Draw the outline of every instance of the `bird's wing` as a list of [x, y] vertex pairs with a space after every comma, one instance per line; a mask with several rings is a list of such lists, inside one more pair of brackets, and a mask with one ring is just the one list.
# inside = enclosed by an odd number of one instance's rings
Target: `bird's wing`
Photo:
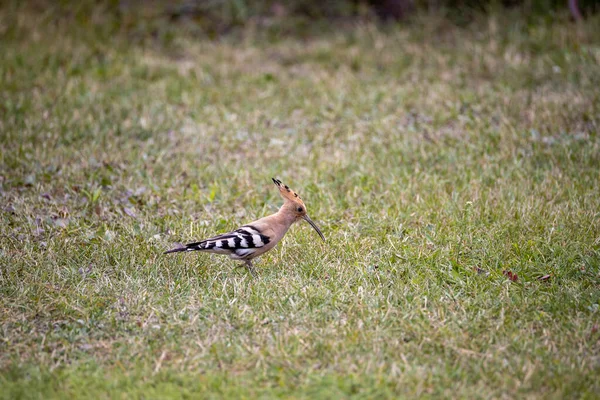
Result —
[[261, 231], [252, 225], [245, 225], [235, 231], [220, 235], [201, 241], [187, 244], [183, 247], [171, 250], [168, 252], [191, 251], [203, 251], [221, 254], [227, 254], [234, 258], [244, 258], [250, 256], [260, 248], [266, 245], [271, 241], [270, 237], [261, 233]]

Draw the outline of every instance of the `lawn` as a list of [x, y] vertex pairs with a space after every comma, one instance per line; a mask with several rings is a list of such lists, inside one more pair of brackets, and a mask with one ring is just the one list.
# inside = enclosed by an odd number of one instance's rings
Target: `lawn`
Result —
[[[184, 23], [113, 15], [102, 7], [68, 14], [11, 3], [0, 6], [0, 398], [157, 398], [202, 397], [389, 398], [396, 397], [531, 398], [598, 398], [600, 387], [600, 45], [598, 16], [577, 24], [560, 15], [553, 18], [524, 18], [516, 12], [496, 13], [459, 26], [431, 14], [391, 27], [367, 21], [298, 28], [298, 32], [251, 26], [219, 36], [207, 35]], [[270, 177], [278, 178], [298, 192], [327, 239], [324, 243], [305, 222], [294, 226], [277, 248], [255, 261], [258, 279], [223, 256], [203, 254], [162, 255], [168, 248], [236, 228], [275, 211], [282, 202]]]

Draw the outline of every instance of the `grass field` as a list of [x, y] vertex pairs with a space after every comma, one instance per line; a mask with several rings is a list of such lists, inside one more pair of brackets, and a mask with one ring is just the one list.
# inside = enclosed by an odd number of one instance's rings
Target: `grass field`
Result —
[[[532, 21], [510, 12], [480, 19], [460, 28], [432, 15], [392, 28], [365, 22], [277, 36], [251, 27], [212, 40], [185, 26], [121, 21], [101, 11], [60, 15], [13, 5], [0, 7], [0, 169], [0, 398], [101, 398], [256, 397], [337, 398], [343, 397], [596, 398], [600, 392], [600, 48], [597, 16], [577, 25], [562, 17]], [[257, 261], [258, 279], [226, 258], [203, 254], [161, 255], [176, 244], [226, 231], [276, 210], [281, 201], [270, 178], [278, 177], [299, 193], [328, 240], [324, 244], [307, 224], [295, 225], [277, 248]]]

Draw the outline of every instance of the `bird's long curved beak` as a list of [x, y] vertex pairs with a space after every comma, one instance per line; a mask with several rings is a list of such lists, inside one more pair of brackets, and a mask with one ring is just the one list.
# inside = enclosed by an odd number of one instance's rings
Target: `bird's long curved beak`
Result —
[[304, 215], [303, 218], [306, 221], [315, 229], [322, 239], [324, 241], [325, 241], [325, 237], [324, 236], [316, 224], [310, 219], [308, 215]]

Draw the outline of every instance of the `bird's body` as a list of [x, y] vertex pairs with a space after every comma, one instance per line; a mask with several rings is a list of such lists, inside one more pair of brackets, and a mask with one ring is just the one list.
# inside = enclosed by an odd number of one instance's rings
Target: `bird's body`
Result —
[[255, 275], [251, 260], [274, 248], [283, 237], [294, 222], [303, 219], [310, 223], [324, 241], [325, 239], [319, 229], [306, 214], [306, 208], [300, 197], [287, 186], [282, 184], [279, 180], [273, 179], [284, 199], [284, 203], [277, 213], [262, 218], [231, 232], [223, 234], [167, 251], [166, 253], [198, 251], [227, 255], [231, 258], [237, 260], [243, 260], [251, 273]]

